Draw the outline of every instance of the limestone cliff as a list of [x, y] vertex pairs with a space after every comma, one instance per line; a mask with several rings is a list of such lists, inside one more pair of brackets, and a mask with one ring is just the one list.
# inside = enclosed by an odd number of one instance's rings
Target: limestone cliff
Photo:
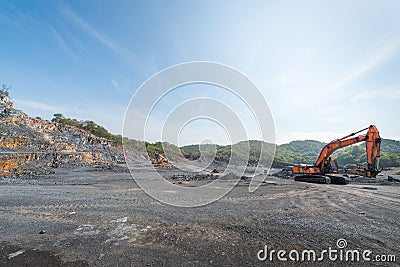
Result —
[[21, 111], [14, 109], [13, 104], [8, 95], [0, 92], [0, 176], [34, 175], [44, 173], [51, 172], [53, 168], [79, 166], [87, 165], [94, 166], [109, 166], [124, 161], [122, 146], [113, 141], [97, 137], [83, 130], [63, 124], [52, 122], [31, 117]]

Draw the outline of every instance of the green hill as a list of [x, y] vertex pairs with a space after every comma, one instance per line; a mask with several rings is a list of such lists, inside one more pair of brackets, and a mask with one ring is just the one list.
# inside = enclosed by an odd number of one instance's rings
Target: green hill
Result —
[[[247, 151], [249, 151], [248, 162], [251, 164], [255, 164], [258, 162], [264, 163], [271, 162], [275, 145], [257, 140], [250, 140], [248, 143], [249, 147], [247, 147], [247, 142], [243, 141], [233, 145], [234, 146], [228, 145], [222, 146], [209, 144], [182, 146], [181, 149], [182, 153], [188, 158], [198, 158], [200, 155], [199, 149], [204, 153], [202, 154], [211, 155], [216, 155], [217, 160], [222, 161], [229, 162], [231, 154], [237, 159], [241, 161], [247, 159]], [[261, 156], [261, 151], [264, 153]]]
[[[314, 164], [325, 143], [313, 140], [306, 140], [302, 141], [293, 141], [287, 144], [283, 144], [276, 147], [276, 151], [274, 161], [275, 165], [286, 164], [292, 165], [297, 163]], [[340, 166], [357, 165], [366, 165], [366, 159], [365, 144], [360, 144], [344, 148], [337, 151], [332, 156], [337, 159]], [[380, 162], [382, 167], [400, 167], [400, 141], [386, 139], [382, 139], [381, 148], [381, 155]], [[264, 142], [252, 140], [254, 141], [249, 141], [250, 147], [250, 152], [249, 163], [256, 163], [260, 156], [261, 145], [265, 151], [271, 151], [273, 145]], [[231, 146], [227, 145], [228, 146], [216, 146], [217, 151], [216, 154], [218, 159], [228, 161], [231, 153]], [[184, 155], [191, 155], [195, 158], [200, 156], [198, 145], [192, 145], [188, 146], [180, 147]], [[242, 146], [246, 146], [246, 142], [241, 142], [234, 145], [234, 153], [242, 157], [246, 156], [243, 152], [247, 150]], [[268, 153], [260, 160], [263, 161], [268, 160]], [[208, 150], [203, 147], [202, 146], [202, 151]], [[201, 145], [204, 146], [211, 146], [209, 145]]]
[[[338, 161], [341, 166], [358, 165], [366, 165], [366, 153], [364, 145], [360, 144], [362, 145], [357, 145], [345, 148], [341, 150], [334, 153], [334, 157], [336, 157]], [[395, 150], [391, 147], [387, 145], [388, 143], [399, 142], [393, 140], [384, 139], [382, 142], [381, 154], [380, 161], [380, 165], [385, 168], [386, 167], [400, 167], [400, 155], [399, 150]]]
[[[132, 140], [124, 138], [124, 144], [130, 147], [138, 150], [145, 145], [149, 154], [165, 154], [163, 146], [166, 148], [169, 155], [176, 155], [179, 149], [186, 158], [195, 159], [200, 158], [200, 150], [204, 156], [212, 157], [216, 155], [216, 160], [228, 162], [232, 153], [236, 159], [245, 160], [247, 156], [247, 142], [243, 141], [233, 145], [227, 145], [223, 146], [210, 144], [202, 144], [201, 148], [197, 145], [184, 146], [180, 148], [166, 142], [163, 143], [159, 142], [154, 143]], [[289, 143], [276, 146], [274, 161], [275, 166], [280, 166], [285, 164], [292, 165], [297, 163], [314, 164], [325, 143], [313, 140], [305, 140], [303, 141], [293, 141]], [[97, 136], [116, 141], [121, 144], [123, 138], [119, 135], [114, 135], [110, 133], [103, 127], [91, 121], [78, 121], [74, 119], [66, 118], [61, 114], [54, 114], [52, 121], [73, 126], [87, 131]], [[338, 162], [340, 166], [356, 165], [366, 165], [366, 156], [364, 143], [344, 148], [337, 151], [333, 154], [333, 158], [337, 158]], [[382, 139], [381, 148], [381, 155], [380, 162], [382, 167], [400, 167], [400, 141], [388, 139]], [[248, 163], [253, 164], [270, 162], [275, 145], [261, 141], [251, 140], [249, 143], [249, 156]], [[261, 157], [261, 147], [264, 152]]]
[[309, 164], [313, 164], [321, 151], [325, 144], [321, 142], [312, 140], [306, 140], [304, 141], [293, 141], [287, 144], [283, 144], [278, 146], [276, 151], [275, 158], [276, 161], [283, 162], [288, 164], [303, 163]]
[[400, 153], [400, 141], [388, 139], [382, 139], [381, 146], [381, 151], [385, 152], [392, 153], [399, 155]]
[[[321, 150], [325, 144], [317, 141], [309, 140], [304, 141], [295, 141], [278, 146], [275, 159], [290, 164], [301, 163], [314, 164]], [[360, 144], [344, 148], [337, 151], [333, 154], [333, 158], [337, 158], [338, 162], [340, 166], [355, 165], [359, 164], [364, 166], [366, 163], [366, 153], [364, 144]], [[384, 167], [400, 167], [400, 141], [388, 139], [382, 139], [380, 164]]]

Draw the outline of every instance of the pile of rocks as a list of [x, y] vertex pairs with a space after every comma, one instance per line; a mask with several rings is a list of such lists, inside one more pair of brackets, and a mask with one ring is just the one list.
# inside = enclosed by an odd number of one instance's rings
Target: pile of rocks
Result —
[[272, 176], [274, 176], [280, 178], [287, 179], [291, 179], [293, 176], [292, 172], [290, 168], [283, 168], [283, 169], [277, 172], [272, 174]]
[[169, 162], [167, 158], [164, 155], [160, 154], [153, 154], [155, 155], [151, 155], [150, 158], [151, 162], [155, 167], [162, 168], [170, 169], [175, 168], [175, 166]]
[[215, 180], [219, 178], [219, 175], [207, 174], [175, 174], [171, 176], [170, 179], [175, 180], [185, 181], [204, 180]]

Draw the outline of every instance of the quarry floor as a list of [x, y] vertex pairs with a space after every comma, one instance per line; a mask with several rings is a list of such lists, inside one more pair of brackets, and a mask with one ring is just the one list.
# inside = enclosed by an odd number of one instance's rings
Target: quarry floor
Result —
[[[267, 266], [293, 266], [297, 265], [334, 266], [382, 266], [382, 262], [361, 262], [330, 261], [326, 256], [323, 262], [282, 262], [277, 259], [260, 261], [256, 254], [267, 245], [269, 249], [290, 251], [308, 249], [321, 251], [330, 247], [337, 249], [337, 239], [347, 240], [347, 249], [371, 250], [374, 254], [395, 255], [397, 262], [383, 264], [383, 266], [397, 266], [400, 262], [400, 186], [390, 185], [352, 183], [347, 185], [329, 185], [302, 183], [268, 176], [265, 184], [253, 193], [248, 193], [248, 181], [242, 181], [227, 195], [218, 201], [205, 206], [194, 208], [179, 208], [160, 203], [147, 195], [138, 187], [127, 172], [95, 171], [78, 169], [60, 171], [55, 174], [27, 180], [17, 179], [0, 179], [0, 266]], [[167, 170], [172, 174], [177, 171]]]

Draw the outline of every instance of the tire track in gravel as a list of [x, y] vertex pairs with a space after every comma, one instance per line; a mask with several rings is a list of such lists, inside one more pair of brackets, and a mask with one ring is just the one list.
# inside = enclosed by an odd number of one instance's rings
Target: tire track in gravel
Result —
[[232, 197], [225, 197], [220, 200], [222, 200], [226, 201], [245, 200], [253, 200], [268, 199], [272, 200], [273, 199], [286, 198], [294, 196], [304, 196], [309, 195], [315, 193], [316, 190], [317, 192], [317, 189], [306, 189], [300, 192], [299, 191], [298, 189], [294, 189], [288, 191], [284, 193], [274, 193], [266, 195], [266, 194], [254, 196], [250, 196]]
[[[376, 191], [370, 192], [356, 191], [356, 189], [363, 190], [362, 188], [344, 188], [337, 186], [321, 185], [327, 188], [323, 190], [320, 185], [311, 185], [317, 189], [313, 190], [308, 190], [313, 193], [318, 193], [310, 198], [304, 199], [308, 194], [306, 193], [296, 195], [303, 198], [295, 198], [290, 202], [304, 211], [308, 211], [310, 205], [314, 207], [321, 204], [339, 209], [347, 212], [353, 208], [357, 208], [362, 205], [373, 205], [377, 207], [387, 208], [395, 211], [400, 209], [400, 192], [389, 192], [393, 197], [386, 196], [387, 191], [382, 192]], [[347, 207], [346, 211], [343, 207]], [[318, 201], [318, 203], [314, 202]]]
[[48, 205], [44, 204], [40, 205], [21, 205], [9, 207], [2, 207], [2, 211], [11, 212], [31, 211], [62, 212], [72, 212], [82, 210], [92, 210], [102, 208], [120, 208], [139, 207], [158, 206], [161, 204], [156, 201], [151, 202], [139, 201], [133, 201], [129, 199], [107, 199], [106, 201], [102, 200], [94, 199], [90, 199], [83, 201], [76, 201], [68, 203], [58, 204], [52, 204]]
[[[24, 221], [29, 220], [37, 222], [64, 223], [79, 224], [82, 219], [82, 215], [85, 216], [89, 212], [91, 213], [100, 210], [130, 210], [134, 208], [147, 208], [161, 205], [159, 203], [149, 198], [140, 198], [132, 188], [127, 189], [123, 188], [118, 188], [111, 191], [102, 192], [102, 190], [84, 187], [82, 187], [72, 195], [65, 194], [65, 191], [72, 191], [71, 187], [67, 186], [61, 186], [57, 188], [50, 188], [46, 186], [38, 191], [36, 187], [28, 188], [15, 188], [13, 193], [19, 195], [22, 190], [21, 200], [26, 196], [34, 195], [39, 196], [44, 195], [40, 202], [31, 202], [30, 204], [18, 202], [13, 206], [13, 202], [0, 206], [1, 214], [3, 219], [11, 221]], [[59, 202], [59, 199], [66, 199], [66, 202]], [[69, 214], [71, 212], [74, 214]]]
[[[397, 195], [396, 193], [392, 194], [395, 197], [389, 197], [384, 194], [388, 191], [383, 188], [378, 188], [378, 190], [367, 190], [361, 188], [355, 187], [357, 188], [350, 188], [346, 189], [340, 188], [334, 188], [334, 190], [338, 191], [346, 196], [347, 199], [352, 200], [347, 202], [353, 203], [357, 200], [360, 200], [361, 203], [367, 205], [367, 204], [376, 206], [378, 207], [391, 209], [396, 210], [400, 210], [400, 191]], [[378, 192], [383, 189], [384, 192]], [[361, 190], [365, 190], [365, 192], [363, 191]]]
[[[373, 191], [373, 192], [354, 191], [354, 188], [330, 187], [329, 189], [320, 191], [317, 195], [310, 199], [305, 199], [302, 197], [290, 200], [295, 205], [309, 216], [325, 221], [328, 225], [336, 222], [351, 231], [352, 229], [356, 231], [357, 240], [356, 242], [358, 247], [390, 252], [399, 251], [398, 242], [396, 238], [400, 233], [400, 228], [398, 222], [395, 218], [400, 208], [398, 198], [393, 199], [385, 195], [387, 189], [386, 188], [380, 192]], [[375, 215], [374, 211], [378, 211], [382, 214], [392, 214], [394, 217]], [[389, 195], [398, 196], [397, 192], [393, 192]], [[371, 210], [371, 212], [367, 212], [367, 216], [365, 216], [364, 210]], [[383, 220], [387, 221], [384, 226], [380, 223]], [[388, 226], [387, 222], [392, 221]], [[383, 235], [387, 237], [382, 239]]]

